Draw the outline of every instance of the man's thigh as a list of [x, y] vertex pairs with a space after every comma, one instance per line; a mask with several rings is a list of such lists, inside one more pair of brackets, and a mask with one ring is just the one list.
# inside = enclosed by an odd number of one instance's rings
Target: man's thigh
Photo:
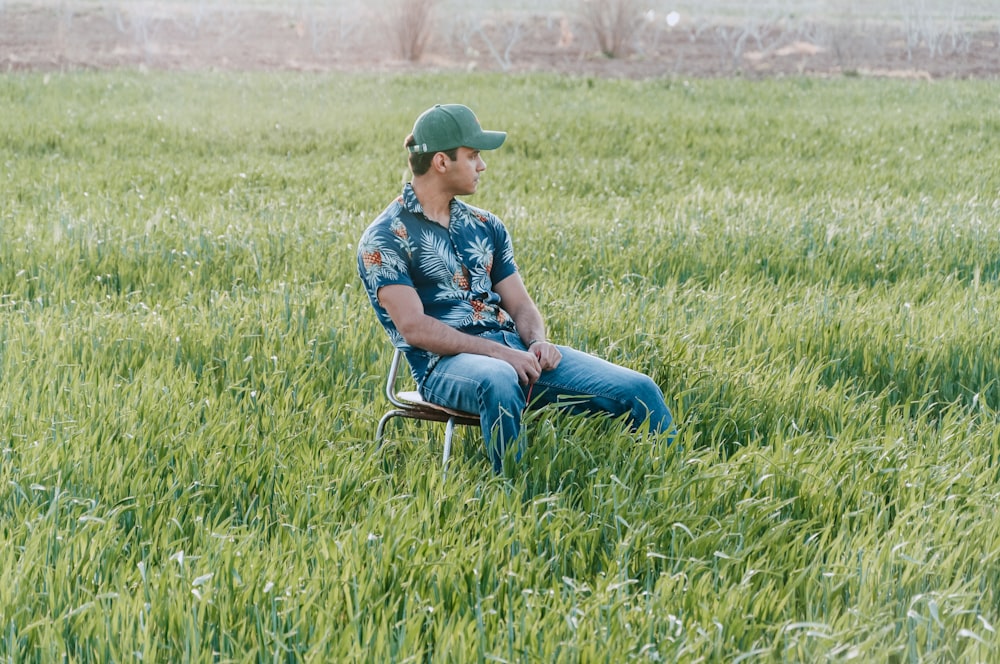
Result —
[[559, 366], [552, 370], [543, 372], [535, 389], [541, 397], [543, 392], [538, 388], [545, 388], [546, 395], [541, 398], [546, 403], [586, 396], [612, 400], [619, 403], [626, 402], [635, 397], [637, 392], [648, 389], [649, 379], [643, 374], [607, 361], [598, 357], [569, 347], [559, 346], [562, 357]]
[[428, 374], [421, 389], [422, 396], [429, 401], [451, 408], [474, 413], [480, 412], [484, 391], [504, 393], [520, 392], [517, 373], [511, 365], [504, 361], [486, 356], [473, 354], [460, 354], [442, 357]]

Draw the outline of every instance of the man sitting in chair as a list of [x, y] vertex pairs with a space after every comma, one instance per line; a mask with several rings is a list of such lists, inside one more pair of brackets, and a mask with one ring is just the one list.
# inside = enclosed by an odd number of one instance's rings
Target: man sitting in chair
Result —
[[[479, 415], [486, 450], [495, 472], [501, 472], [507, 450], [517, 445], [524, 411], [553, 404], [581, 412], [624, 416], [634, 431], [646, 427], [669, 444], [675, 434], [672, 417], [660, 389], [648, 376], [548, 340], [544, 323], [517, 270], [510, 235], [499, 217], [455, 198], [475, 193], [486, 165], [481, 152], [501, 147], [507, 133], [483, 130], [473, 112], [463, 104], [435, 105], [420, 115], [405, 142], [412, 178], [399, 195], [364, 232], [358, 244], [358, 271], [378, 318], [394, 345], [404, 353], [422, 397], [429, 402]], [[515, 458], [520, 459], [524, 445], [522, 440]]]

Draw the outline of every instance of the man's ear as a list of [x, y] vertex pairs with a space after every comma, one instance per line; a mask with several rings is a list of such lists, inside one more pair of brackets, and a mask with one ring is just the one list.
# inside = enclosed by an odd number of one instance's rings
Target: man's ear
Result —
[[431, 167], [440, 173], [444, 173], [447, 167], [446, 164], [449, 160], [448, 156], [443, 152], [437, 152], [432, 158]]

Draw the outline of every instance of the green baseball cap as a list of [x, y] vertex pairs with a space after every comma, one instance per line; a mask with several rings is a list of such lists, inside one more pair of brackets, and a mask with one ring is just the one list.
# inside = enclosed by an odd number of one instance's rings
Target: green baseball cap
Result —
[[415, 122], [412, 133], [415, 140], [407, 149], [412, 153], [432, 153], [449, 150], [460, 147], [466, 147], [477, 150], [492, 150], [500, 147], [506, 139], [506, 132], [483, 130], [478, 120], [472, 110], [462, 104], [438, 104], [422, 113]]

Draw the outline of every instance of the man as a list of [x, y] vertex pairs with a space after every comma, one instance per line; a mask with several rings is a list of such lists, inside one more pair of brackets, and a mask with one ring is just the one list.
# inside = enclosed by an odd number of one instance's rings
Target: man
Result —
[[[501, 147], [507, 133], [483, 130], [471, 109], [459, 104], [437, 105], [420, 114], [405, 142], [412, 178], [400, 194], [365, 231], [358, 245], [358, 270], [376, 314], [395, 346], [404, 352], [421, 395], [431, 403], [479, 414], [485, 446], [495, 472], [501, 472], [505, 453], [518, 442], [524, 409], [554, 404], [573, 411], [624, 416], [633, 429], [647, 428], [669, 443], [676, 432], [660, 388], [649, 377], [548, 340], [544, 323], [518, 272], [509, 233], [498, 217], [455, 198], [475, 193], [485, 166], [481, 152]], [[519, 460], [524, 444], [516, 447]]]

